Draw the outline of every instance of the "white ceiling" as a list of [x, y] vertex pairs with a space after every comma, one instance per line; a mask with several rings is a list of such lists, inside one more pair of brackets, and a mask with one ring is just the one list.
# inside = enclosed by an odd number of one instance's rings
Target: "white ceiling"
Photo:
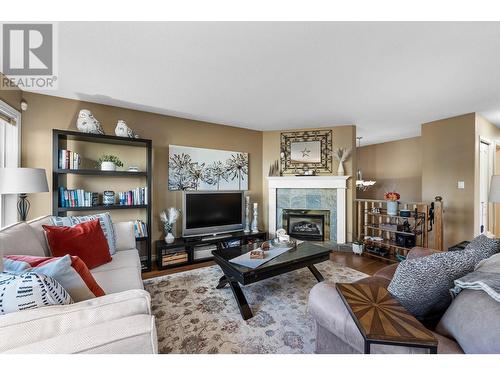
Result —
[[421, 123], [475, 111], [500, 125], [500, 23], [402, 23], [292, 22], [288, 23], [236, 22], [95, 23], [71, 23], [59, 23], [59, 90], [48, 94], [259, 130], [271, 130], [344, 124], [356, 124], [364, 145], [419, 135]]

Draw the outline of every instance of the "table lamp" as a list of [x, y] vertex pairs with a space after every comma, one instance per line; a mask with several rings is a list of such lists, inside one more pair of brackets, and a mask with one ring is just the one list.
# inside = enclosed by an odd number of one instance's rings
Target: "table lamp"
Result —
[[30, 204], [27, 198], [28, 193], [49, 192], [45, 169], [35, 168], [0, 168], [0, 194], [19, 194], [19, 199], [17, 205], [19, 216], [21, 221], [25, 221], [29, 211]]

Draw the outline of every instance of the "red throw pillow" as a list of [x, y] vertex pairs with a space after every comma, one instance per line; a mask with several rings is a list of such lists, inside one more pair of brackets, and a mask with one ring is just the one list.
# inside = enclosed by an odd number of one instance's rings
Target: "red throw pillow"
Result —
[[94, 268], [109, 262], [112, 260], [109, 251], [109, 246], [98, 220], [95, 220], [86, 222], [70, 227], [49, 226], [43, 225], [51, 252], [53, 257], [61, 257], [68, 254], [72, 256], [78, 256], [87, 266], [90, 269]]

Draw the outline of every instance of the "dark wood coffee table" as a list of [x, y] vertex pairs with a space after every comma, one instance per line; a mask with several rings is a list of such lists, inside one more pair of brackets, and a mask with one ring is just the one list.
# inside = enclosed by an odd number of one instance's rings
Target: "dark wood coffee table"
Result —
[[318, 282], [325, 280], [320, 272], [315, 268], [314, 264], [322, 262], [329, 259], [330, 250], [324, 247], [307, 242], [303, 242], [295, 248], [288, 251], [254, 269], [228, 262], [232, 259], [254, 249], [257, 245], [249, 245], [217, 250], [213, 251], [214, 260], [221, 268], [224, 274], [220, 279], [217, 288], [222, 288], [229, 284], [237, 303], [242, 317], [245, 321], [253, 316], [252, 312], [244, 295], [239, 284], [246, 285], [302, 268], [308, 267]]
[[349, 312], [365, 340], [364, 350], [365, 354], [370, 354], [370, 344], [379, 344], [424, 348], [428, 348], [431, 354], [437, 354], [437, 341], [431, 331], [426, 328], [395, 299], [391, 295], [386, 288], [377, 285], [357, 283], [353, 284], [337, 283], [336, 287]]

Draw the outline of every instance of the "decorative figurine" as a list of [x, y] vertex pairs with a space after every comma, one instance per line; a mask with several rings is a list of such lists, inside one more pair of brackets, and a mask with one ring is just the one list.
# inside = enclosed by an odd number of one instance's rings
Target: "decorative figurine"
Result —
[[139, 138], [139, 136], [129, 127], [128, 126], [124, 120], [118, 120], [115, 130], [115, 131], [116, 136], [122, 137], [135, 138]]
[[245, 198], [245, 226], [244, 231], [245, 233], [249, 233], [250, 231], [250, 198], [251, 197], [247, 196]]
[[252, 233], [256, 233], [259, 231], [258, 228], [258, 203], [253, 203], [253, 218], [251, 226], [251, 229]]
[[276, 230], [275, 235], [277, 242], [281, 243], [285, 243], [290, 241], [290, 236], [288, 235], [286, 230], [282, 228], [280, 228]]
[[263, 250], [257, 249], [250, 251], [250, 259], [264, 259], [265, 255]]
[[99, 121], [94, 117], [90, 111], [86, 109], [82, 109], [79, 113], [76, 125], [78, 130], [85, 133], [105, 135], [104, 131]]
[[279, 237], [287, 234], [286, 230], [284, 228], [281, 228], [277, 229], [275, 233], [277, 237]]

